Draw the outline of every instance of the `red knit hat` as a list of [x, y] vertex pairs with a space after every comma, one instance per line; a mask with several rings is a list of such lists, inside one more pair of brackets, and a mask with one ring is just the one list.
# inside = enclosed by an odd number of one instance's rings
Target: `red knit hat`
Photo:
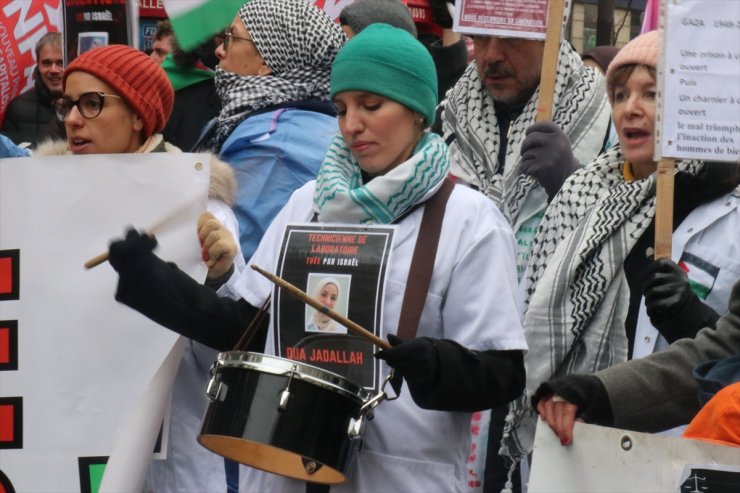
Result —
[[639, 35], [624, 46], [619, 51], [609, 64], [606, 74], [607, 88], [607, 93], [611, 104], [613, 104], [614, 95], [614, 91], [612, 87], [611, 78], [614, 72], [619, 68], [626, 65], [634, 64], [645, 65], [657, 69], [658, 57], [662, 50], [663, 36], [663, 30], [655, 30]]
[[67, 77], [74, 71], [86, 72], [100, 79], [113, 88], [133, 109], [144, 122], [144, 133], [147, 137], [163, 129], [171, 113], [174, 100], [174, 91], [165, 71], [145, 53], [125, 45], [111, 45], [90, 50], [84, 53], [69, 64], [64, 73], [63, 82], [65, 88]]

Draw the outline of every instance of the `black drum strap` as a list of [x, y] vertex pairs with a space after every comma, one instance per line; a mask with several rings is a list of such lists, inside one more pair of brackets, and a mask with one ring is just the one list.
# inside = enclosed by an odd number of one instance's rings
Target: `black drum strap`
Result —
[[427, 295], [431, 279], [447, 202], [455, 184], [450, 178], [446, 178], [438, 192], [425, 203], [425, 207], [411, 263], [398, 326], [397, 336], [402, 339], [407, 340], [415, 338], [421, 316]]

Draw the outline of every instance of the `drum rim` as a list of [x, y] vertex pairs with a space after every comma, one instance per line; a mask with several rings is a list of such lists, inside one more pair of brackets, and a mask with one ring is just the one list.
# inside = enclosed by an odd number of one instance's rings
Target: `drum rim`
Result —
[[294, 378], [312, 383], [318, 386], [337, 391], [355, 398], [364, 403], [370, 400], [372, 396], [371, 392], [343, 376], [333, 372], [305, 363], [277, 356], [253, 352], [239, 351], [222, 352], [217, 355], [216, 366], [226, 368], [246, 368], [280, 376], [285, 376], [294, 371]]

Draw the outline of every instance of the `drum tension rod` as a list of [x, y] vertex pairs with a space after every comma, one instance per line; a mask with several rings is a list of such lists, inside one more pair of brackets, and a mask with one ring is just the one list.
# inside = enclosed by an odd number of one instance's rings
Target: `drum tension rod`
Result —
[[288, 380], [285, 387], [281, 392], [279, 398], [278, 409], [282, 411], [287, 410], [288, 404], [290, 397], [290, 387], [293, 377], [297, 371], [297, 365], [292, 365], [289, 376]]

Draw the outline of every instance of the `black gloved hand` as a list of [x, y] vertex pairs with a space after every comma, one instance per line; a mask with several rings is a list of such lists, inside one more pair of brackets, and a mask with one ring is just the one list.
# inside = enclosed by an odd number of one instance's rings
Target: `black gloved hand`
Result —
[[381, 350], [376, 353], [374, 357], [386, 361], [388, 365], [394, 369], [397, 381], [391, 383], [397, 394], [399, 393], [401, 380], [398, 378], [403, 378], [407, 381], [411, 395], [416, 402], [418, 396], [425, 397], [437, 378], [438, 370], [438, 356], [434, 338], [423, 337], [405, 341], [390, 333], [387, 338], [393, 347], [389, 349]]
[[453, 19], [448, 9], [448, 3], [452, 3], [454, 6], [454, 2], [449, 2], [445, 0], [429, 0], [430, 9], [431, 9], [432, 20], [439, 26], [444, 29], [450, 29], [453, 25]]
[[567, 136], [557, 125], [550, 121], [543, 121], [534, 124], [526, 130], [526, 136], [521, 147], [521, 173], [536, 179], [545, 190], [550, 201], [557, 194], [565, 180], [581, 166], [573, 155], [570, 141]]
[[140, 233], [131, 227], [126, 234], [125, 239], [113, 241], [110, 245], [109, 250], [109, 262], [116, 271], [121, 273], [125, 270], [131, 270], [144, 263], [144, 260], [150, 255], [157, 244], [157, 240], [152, 236]]
[[707, 326], [714, 327], [719, 316], [716, 312], [702, 302], [691, 290], [687, 274], [672, 260], [664, 258], [653, 261], [648, 267], [643, 276], [643, 292], [645, 299], [646, 310], [652, 324], [670, 343], [682, 338], [693, 338], [699, 330]]
[[614, 419], [608, 394], [604, 385], [600, 379], [592, 375], [571, 374], [564, 377], [553, 379], [540, 384], [531, 399], [532, 406], [535, 410], [539, 401], [553, 394], [557, 394], [578, 407], [577, 417], [584, 419], [588, 423], [610, 426], [614, 426]]

